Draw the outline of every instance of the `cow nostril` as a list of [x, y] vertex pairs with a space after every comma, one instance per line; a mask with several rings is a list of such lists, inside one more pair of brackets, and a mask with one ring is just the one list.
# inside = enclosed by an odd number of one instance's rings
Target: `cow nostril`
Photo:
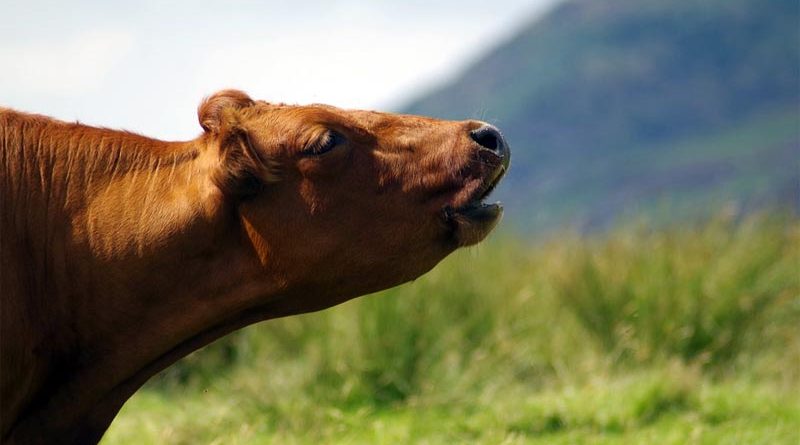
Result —
[[501, 156], [504, 156], [506, 150], [504, 138], [498, 129], [490, 125], [484, 125], [484, 126], [470, 132], [470, 137], [481, 146], [494, 152]]

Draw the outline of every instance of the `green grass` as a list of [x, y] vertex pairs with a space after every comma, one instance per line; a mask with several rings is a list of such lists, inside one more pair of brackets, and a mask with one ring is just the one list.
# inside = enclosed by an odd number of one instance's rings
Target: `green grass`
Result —
[[266, 322], [238, 332], [185, 359], [158, 376], [129, 401], [105, 437], [104, 444], [215, 443], [443, 443], [699, 443], [796, 444], [800, 437], [800, 226], [795, 219], [760, 216], [736, 222], [722, 217], [699, 226], [652, 230], [642, 223], [590, 238], [566, 234], [528, 245], [500, 237], [483, 246], [457, 253], [418, 281], [322, 312]]
[[599, 377], [585, 384], [533, 391], [528, 388], [478, 393], [474, 399], [466, 398], [459, 403], [442, 403], [415, 399], [389, 408], [370, 405], [344, 407], [333, 404], [315, 404], [308, 400], [287, 400], [282, 403], [266, 402], [244, 389], [216, 388], [204, 393], [169, 396], [148, 390], [132, 399], [110, 431], [107, 443], [153, 444], [168, 443], [277, 443], [544, 443], [655, 443], [674, 444], [697, 443], [734, 443], [795, 444], [799, 438], [800, 404], [795, 397], [757, 384], [735, 383], [713, 383], [697, 377], [677, 366], [668, 371], [649, 371], [616, 378]]

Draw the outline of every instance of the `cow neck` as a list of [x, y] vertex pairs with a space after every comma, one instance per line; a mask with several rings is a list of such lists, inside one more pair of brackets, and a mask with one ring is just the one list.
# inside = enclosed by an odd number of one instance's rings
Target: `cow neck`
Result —
[[[268, 302], [280, 292], [258, 261], [242, 254], [244, 241], [235, 214], [216, 193], [211, 179], [215, 156], [204, 139], [169, 144], [129, 133], [93, 128], [20, 114], [10, 117], [2, 112], [2, 143], [2, 231], [3, 255], [19, 255], [27, 270], [3, 271], [3, 291], [28, 295], [19, 312], [27, 325], [42, 327], [29, 335], [24, 349], [37, 351], [37, 360], [27, 367], [29, 387], [21, 388], [18, 410], [26, 420], [11, 430], [60, 430], [89, 420], [98, 402], [119, 404], [148, 377], [192, 350], [241, 324], [237, 321], [256, 302]], [[23, 275], [17, 289], [5, 282], [5, 276]], [[70, 413], [58, 416], [47, 415], [54, 412]], [[47, 424], [57, 418], [59, 425]]]

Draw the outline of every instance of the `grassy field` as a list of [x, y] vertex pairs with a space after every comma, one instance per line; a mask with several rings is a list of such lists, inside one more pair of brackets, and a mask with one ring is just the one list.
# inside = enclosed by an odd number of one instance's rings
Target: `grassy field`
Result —
[[266, 322], [238, 332], [185, 359], [158, 376], [128, 402], [103, 440], [103, 444], [175, 444], [464, 443], [513, 444], [519, 443], [798, 444], [800, 436], [800, 221], [760, 216], [737, 222], [721, 217], [702, 225], [652, 231], [645, 225], [632, 225], [588, 238], [562, 234], [529, 245], [499, 235], [485, 245], [456, 254], [416, 282], [314, 314]]

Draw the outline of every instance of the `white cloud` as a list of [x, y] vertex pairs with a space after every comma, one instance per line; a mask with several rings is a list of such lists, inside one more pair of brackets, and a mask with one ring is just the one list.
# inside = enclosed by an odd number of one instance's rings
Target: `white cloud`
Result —
[[[328, 39], [300, 31], [266, 35], [250, 41], [227, 42], [205, 53], [195, 75], [197, 89], [210, 92], [220, 88], [235, 86], [265, 99], [300, 103], [323, 102], [351, 108], [366, 108], [386, 105], [425, 81], [438, 77], [452, 68], [452, 60], [464, 44], [444, 32], [418, 33], [411, 35], [362, 28], [333, 30]], [[437, 42], [436, 48], [425, 48], [431, 42]]]
[[91, 30], [64, 41], [54, 39], [32, 42], [18, 42], [7, 40], [0, 44], [0, 85], [13, 86], [14, 95], [62, 95], [72, 96], [85, 94], [100, 87], [112, 69], [125, 59], [134, 42], [132, 34], [116, 30]]

